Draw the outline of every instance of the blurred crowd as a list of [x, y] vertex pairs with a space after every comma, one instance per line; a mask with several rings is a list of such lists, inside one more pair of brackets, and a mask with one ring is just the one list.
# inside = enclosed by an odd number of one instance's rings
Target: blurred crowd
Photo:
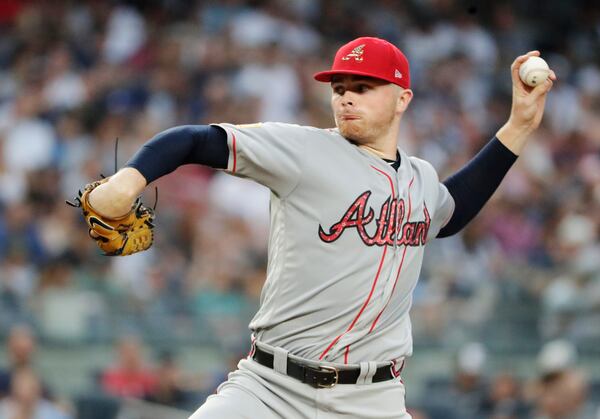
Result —
[[[94, 384], [87, 393], [81, 392], [70, 398], [55, 394], [36, 370], [37, 339], [32, 329], [24, 325], [14, 325], [6, 341], [7, 365], [0, 369], [0, 419], [111, 419], [130, 418], [121, 411], [123, 400], [137, 399], [151, 406], [159, 405], [177, 409], [158, 416], [135, 415], [130, 417], [152, 418], [156, 417], [185, 418], [200, 405], [226, 377], [227, 372], [235, 367], [238, 357], [232, 357], [224, 368], [201, 374], [184, 370], [171, 351], [162, 351], [150, 359], [139, 336], [125, 334], [115, 341], [111, 362], [97, 369], [91, 378]], [[562, 338], [545, 343], [534, 360], [536, 372], [531, 376], [525, 376], [512, 369], [490, 371], [487, 347], [480, 342], [470, 342], [458, 348], [453, 361], [453, 367], [449, 375], [438, 374], [427, 377], [421, 397], [409, 403], [409, 411], [414, 419], [594, 419], [600, 418], [600, 380], [595, 380], [579, 366], [577, 348], [570, 342]]]
[[[115, 340], [111, 361], [106, 365], [99, 365], [92, 372], [88, 389], [81, 389], [74, 395], [64, 395], [56, 393], [40, 374], [37, 350], [37, 338], [32, 328], [19, 323], [11, 328], [6, 339], [6, 365], [0, 368], [0, 419], [111, 419], [117, 416], [123, 399], [139, 399], [154, 405], [166, 406], [189, 412], [195, 410], [204, 400], [226, 377], [226, 371], [218, 368], [201, 373], [186, 371], [175, 357], [176, 349], [157, 351], [155, 356], [149, 356], [141, 338], [135, 334], [123, 335]], [[233, 357], [225, 366], [227, 372], [234, 367], [238, 358]]]
[[[332, 126], [328, 86], [312, 81], [312, 73], [329, 67], [336, 48], [358, 35], [379, 36], [397, 44], [409, 57], [415, 98], [402, 122], [400, 145], [410, 153], [432, 162], [443, 180], [471, 158], [508, 118], [511, 98], [510, 64], [519, 54], [538, 48], [559, 77], [548, 98], [543, 123], [489, 204], [461, 234], [430, 244], [415, 295], [412, 315], [416, 346], [424, 345], [454, 349], [472, 339], [486, 342], [490, 350], [536, 353], [542, 343], [559, 337], [575, 344], [581, 353], [596, 353], [600, 339], [600, 126], [600, 9], [595, 2], [550, 0], [540, 9], [534, 0], [488, 2], [372, 0], [366, 8], [363, 1], [284, 0], [28, 1], [0, 1], [0, 339], [7, 339], [13, 325], [27, 325], [44, 344], [115, 342], [120, 352], [134, 351], [142, 341], [155, 348], [167, 344], [213, 344], [229, 356], [238, 356], [249, 344], [247, 325], [257, 307], [265, 274], [269, 192], [260, 186], [197, 166], [187, 166], [156, 182], [158, 189], [156, 244], [150, 251], [125, 258], [108, 259], [99, 255], [77, 211], [65, 205], [84, 184], [115, 171], [151, 136], [174, 125], [232, 122], [280, 121], [324, 127]], [[29, 368], [15, 379], [16, 385], [44, 395], [44, 383]], [[109, 373], [94, 378], [119, 394], [122, 379]], [[500, 393], [509, 391], [511, 384], [501, 375], [489, 387]], [[155, 363], [168, 370], [177, 359], [165, 353]], [[150, 188], [143, 201], [153, 205], [156, 196]], [[141, 387], [157, 385], [151, 373]]]
[[512, 371], [501, 371], [495, 374], [489, 374], [486, 346], [476, 342], [468, 343], [461, 347], [456, 354], [453, 374], [449, 376], [430, 377], [425, 386], [426, 397], [421, 407], [412, 409], [413, 419], [517, 419], [521, 418], [542, 419], [595, 419], [600, 417], [599, 400], [597, 390], [587, 374], [577, 366], [578, 360], [577, 351], [573, 344], [565, 340], [553, 340], [544, 345], [535, 359], [536, 373], [534, 377], [525, 377]]

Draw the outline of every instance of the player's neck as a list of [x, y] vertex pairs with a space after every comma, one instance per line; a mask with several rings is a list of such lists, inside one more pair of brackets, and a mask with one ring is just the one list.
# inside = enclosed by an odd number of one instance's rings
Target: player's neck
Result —
[[380, 137], [375, 141], [362, 144], [360, 144], [357, 146], [363, 149], [378, 157], [385, 159], [392, 160], [396, 159], [398, 135], [399, 130], [395, 129], [390, 129], [388, 133], [384, 136]]
[[372, 154], [383, 159], [394, 160], [396, 156], [396, 150], [394, 147], [393, 151], [384, 150], [368, 145], [358, 145], [358, 147], [362, 149], [367, 151]]

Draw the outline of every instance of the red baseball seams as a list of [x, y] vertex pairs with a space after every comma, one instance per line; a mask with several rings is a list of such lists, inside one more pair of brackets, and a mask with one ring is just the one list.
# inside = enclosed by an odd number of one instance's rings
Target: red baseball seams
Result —
[[[379, 277], [380, 275], [384, 260], [387, 252], [388, 246], [384, 246], [384, 250], [380, 259], [378, 269], [375, 277], [372, 284], [369, 294], [367, 298], [363, 304], [359, 312], [354, 319], [346, 331], [336, 337], [323, 352], [318, 359], [322, 360], [329, 351], [339, 340], [343, 335], [352, 330], [352, 329], [368, 305], [373, 294]], [[371, 167], [384, 175], [388, 178], [393, 195], [391, 195], [395, 197], [395, 191], [391, 177], [386, 173], [372, 166]], [[348, 354], [349, 350], [349, 345], [346, 348], [345, 363], [347, 363]]]
[[[385, 305], [375, 319], [372, 324], [370, 329], [368, 333], [371, 333], [375, 327], [384, 310], [385, 310], [391, 299], [395, 290], [399, 276], [401, 272], [405, 257], [407, 249], [408, 249], [408, 244], [406, 244], [403, 253], [402, 257], [397, 273], [392, 291], [389, 298]], [[410, 182], [408, 190], [409, 208], [408, 212], [407, 223], [410, 219], [412, 208], [412, 202], [410, 192], [410, 190], [414, 181], [414, 176]], [[426, 212], [426, 206], [424, 210]]]
[[235, 174], [236, 170], [237, 162], [237, 157], [236, 142], [236, 138], [234, 133], [232, 133], [232, 139], [233, 159], [233, 163], [232, 174]]

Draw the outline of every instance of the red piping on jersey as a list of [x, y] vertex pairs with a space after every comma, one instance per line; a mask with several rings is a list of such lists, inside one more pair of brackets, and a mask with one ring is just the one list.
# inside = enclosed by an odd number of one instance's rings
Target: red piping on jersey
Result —
[[405, 360], [403, 358], [399, 368], [395, 368], [397, 363], [395, 359], [394, 358], [391, 362], [391, 370], [392, 374], [394, 377], [398, 377], [401, 373], [403, 369], [405, 364]]
[[[370, 329], [368, 333], [371, 333], [375, 327], [384, 310], [385, 310], [391, 299], [395, 290], [399, 276], [401, 272], [405, 257], [408, 246], [409, 244], [405, 245], [401, 261], [398, 270], [395, 280], [393, 288], [389, 298], [385, 305], [375, 319], [372, 324]], [[411, 199], [410, 190], [414, 181], [414, 176], [409, 185], [408, 192], [408, 196], [409, 206], [407, 220], [405, 220], [409, 223], [412, 209], [412, 204]]]
[[[383, 252], [381, 257], [376, 275], [374, 279], [369, 293], [359, 312], [345, 332], [344, 332], [336, 337], [323, 352], [320, 356], [318, 360], [322, 360], [323, 358], [329, 351], [347, 332], [351, 331], [354, 326], [368, 305], [373, 294], [384, 262], [387, 251], [388, 246], [384, 246]], [[371, 165], [372, 168], [386, 176], [388, 178], [392, 192], [392, 196], [395, 197], [395, 191], [392, 179], [388, 174], [381, 170]], [[346, 348], [346, 352], [344, 357], [345, 361], [343, 362], [347, 363], [347, 361], [349, 350], [349, 344]]]
[[248, 359], [253, 357], [256, 349], [256, 338], [253, 333], [251, 340], [251, 346], [247, 356]]
[[320, 356], [319, 359], [322, 360], [323, 358], [334, 345], [338, 342], [341, 337], [352, 329], [360, 317], [370, 301], [372, 296], [380, 274], [383, 264], [387, 250], [387, 246], [384, 246], [384, 248], [377, 272], [372, 284], [370, 292], [367, 298], [363, 304], [359, 312], [346, 331], [339, 335], [334, 339]]
[[391, 178], [387, 173], [371, 165], [372, 168], [377, 171], [384, 175], [388, 178], [392, 192], [392, 199], [395, 198], [395, 190], [392, 179]]
[[235, 174], [236, 170], [237, 162], [236, 140], [235, 134], [233, 132], [232, 134], [232, 138], [233, 158], [233, 163], [232, 174]]

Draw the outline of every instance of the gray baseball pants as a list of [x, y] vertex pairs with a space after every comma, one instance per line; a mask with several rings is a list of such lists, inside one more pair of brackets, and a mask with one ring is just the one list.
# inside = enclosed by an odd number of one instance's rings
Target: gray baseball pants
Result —
[[400, 377], [372, 384], [369, 380], [369, 370], [373, 371], [376, 363], [362, 363], [360, 376], [356, 384], [339, 384], [331, 388], [316, 388], [260, 364], [251, 359], [244, 359], [239, 362], [237, 370], [229, 374], [228, 379], [218, 387], [216, 394], [209, 396], [206, 401], [189, 419], [327, 419], [341, 418], [374, 419], [412, 419], [405, 409], [405, 389]]

